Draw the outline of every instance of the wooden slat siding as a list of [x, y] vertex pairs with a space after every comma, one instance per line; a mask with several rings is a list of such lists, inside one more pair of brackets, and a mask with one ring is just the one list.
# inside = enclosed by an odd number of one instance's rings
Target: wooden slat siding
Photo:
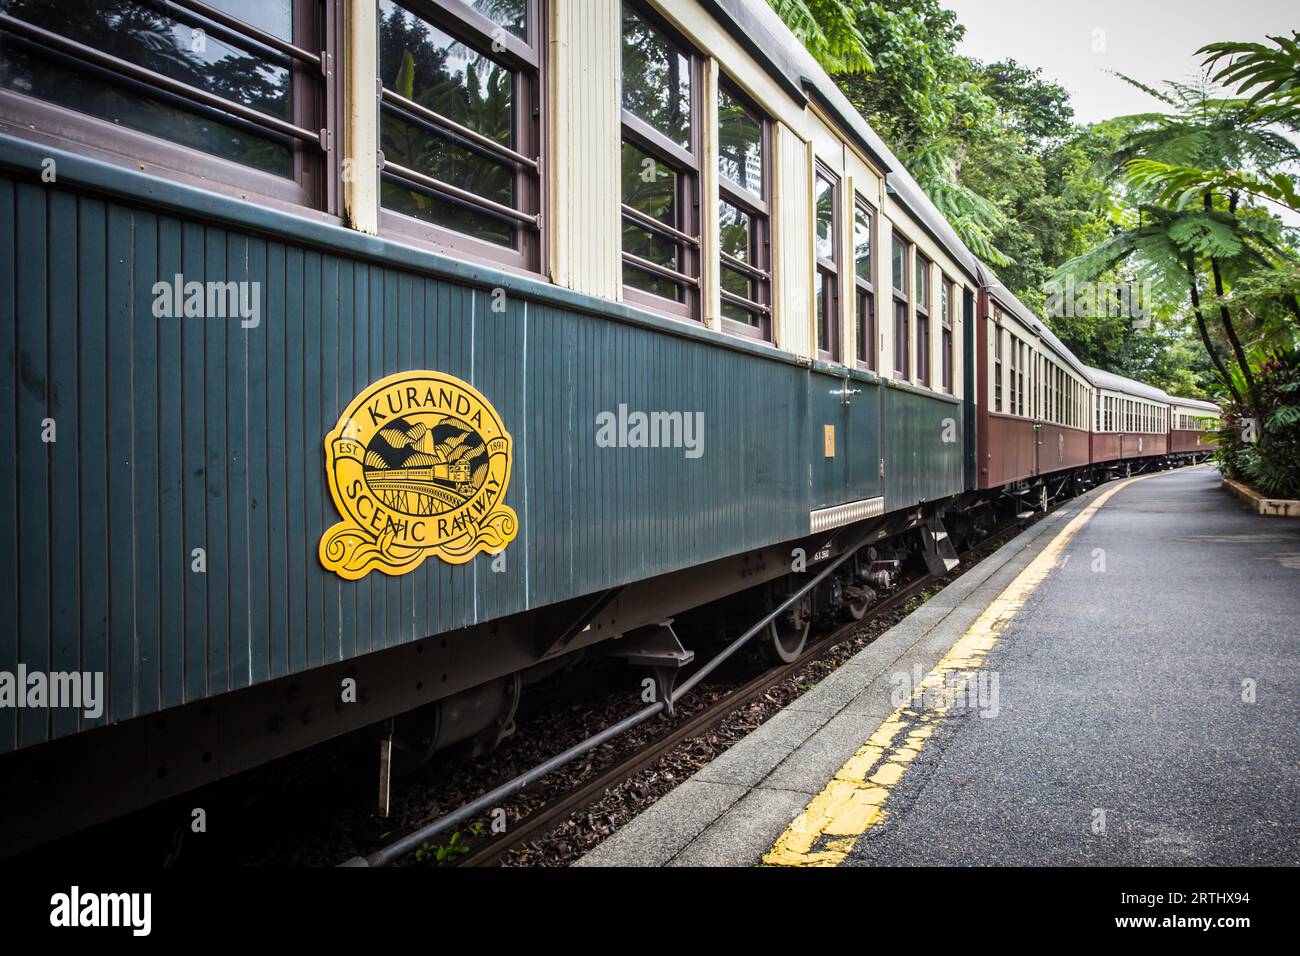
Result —
[[[304, 471], [302, 511], [304, 516], [305, 541], [321, 532], [322, 496], [321, 469], [317, 466], [323, 458], [315, 452], [313, 439], [325, 431], [318, 428], [321, 399], [321, 375], [320, 352], [322, 317], [322, 284], [321, 255], [313, 250], [305, 254], [303, 287], [304, 319], [303, 337], [297, 344], [304, 367], [302, 464]], [[304, 555], [306, 602], [305, 630], [306, 663], [309, 668], [324, 663], [323, 579], [318, 572], [319, 562]]]
[[[204, 432], [206, 495], [205, 541], [207, 561], [206, 579], [208, 682], [210, 695], [230, 689], [229, 491], [227, 448], [229, 410], [227, 403], [226, 376], [228, 365], [226, 322], [209, 318], [202, 319], [205, 352], [204, 411]], [[186, 274], [186, 282], [194, 278], [204, 282], [223, 280], [227, 268], [225, 232], [210, 226], [204, 233], [204, 269], [197, 278]]]
[[[621, 293], [620, 218], [609, 213], [617, 210], [621, 188], [619, 151], [608, 147], [620, 137], [620, 84], [609, 80], [618, 74], [621, 51], [621, 5], [617, 3], [594, 3], [589, 0], [552, 0], [550, 6], [549, 100], [551, 127], [544, 169], [553, 188], [549, 191], [548, 232], [555, 282], [567, 287], [615, 300]], [[581, 184], [581, 188], [554, 188], [567, 181]]]
[[[203, 358], [205, 350], [205, 323], [181, 317], [176, 318], [181, 328], [181, 346], [176, 358], [180, 367], [181, 385], [177, 399], [182, 412], [180, 433], [177, 437], [180, 446], [184, 536], [183, 549], [175, 558], [181, 564], [184, 582], [185, 639], [183, 652], [185, 677], [185, 701], [201, 698], [209, 692], [208, 677], [207, 574], [194, 571], [195, 549], [207, 549], [207, 476], [204, 410], [207, 372]], [[205, 241], [203, 226], [187, 221], [182, 226], [181, 281], [201, 280], [204, 274]]]
[[[80, 503], [81, 653], [83, 670], [104, 673], [107, 681], [109, 670], [108, 613], [109, 605], [109, 504], [107, 476], [107, 354], [106, 293], [107, 287], [106, 206], [98, 200], [80, 199], [78, 205], [77, 308], [79, 388], [77, 395]], [[104, 712], [98, 720], [83, 720], [82, 729], [106, 723], [110, 714], [106, 699]]]
[[133, 217], [133, 302], [134, 324], [132, 348], [132, 498], [135, 592], [134, 628], [137, 647], [136, 676], [136, 700], [131, 714], [160, 710], [162, 697], [161, 680], [162, 633], [161, 620], [160, 554], [159, 415], [160, 402], [168, 398], [159, 394], [158, 350], [160, 326], [178, 320], [154, 317], [154, 285], [160, 278], [158, 267], [158, 218], [150, 213], [137, 212]]
[[[370, 294], [368, 318], [370, 335], [368, 373], [366, 381], [362, 388], [386, 375], [384, 336], [384, 320], [385, 270], [377, 266], [370, 266]], [[382, 635], [385, 624], [384, 605], [386, 590], [386, 576], [375, 572], [362, 580], [369, 598], [370, 614], [367, 631], [358, 637], [362, 646], [358, 649], [361, 654], [380, 649], [383, 645]]]
[[[26, 230], [17, 247], [19, 265], [16, 284], [17, 416], [15, 425], [18, 460], [18, 565], [19, 657], [33, 670], [48, 670], [51, 652], [48, 617], [51, 604], [48, 446], [41, 441], [42, 421], [49, 413], [49, 344], [46, 320], [47, 296], [46, 282], [48, 248], [45, 189], [40, 185], [20, 183], [17, 187], [16, 219]], [[33, 709], [19, 711], [19, 746], [40, 742], [48, 736], [49, 717], [46, 711]]]
[[[316, 418], [308, 434], [323, 436], [335, 424], [340, 406], [338, 393], [339, 333], [339, 260], [332, 255], [322, 258], [321, 291], [321, 333], [319, 338], [320, 400], [316, 406]], [[339, 661], [340, 627], [340, 579], [335, 575], [321, 575], [323, 614], [321, 658], [323, 662]], [[318, 441], [315, 448], [309, 450], [307, 461], [317, 479], [312, 516], [314, 527], [313, 535], [317, 540], [334, 521], [329, 514], [334, 511], [328, 489], [319, 477], [324, 475], [325, 459], [323, 445]]]
[[249, 564], [247, 570], [249, 594], [248, 624], [250, 632], [248, 670], [248, 683], [262, 682], [269, 676], [271, 609], [270, 587], [273, 564], [270, 555], [268, 453], [268, 352], [271, 339], [282, 330], [282, 312], [271, 313], [267, 308], [268, 285], [266, 240], [253, 237], [248, 244], [248, 281], [255, 284], [255, 293], [260, 311], [260, 326], [244, 332], [247, 360], [248, 390], [246, 413], [248, 442], [246, 455], [249, 495], [247, 503]]
[[[355, 364], [356, 309], [355, 266], [351, 261], [340, 260], [339, 275], [339, 301], [338, 358], [333, 405], [326, 408], [323, 424], [327, 430], [332, 429], [340, 414], [356, 393], [352, 387]], [[357, 622], [357, 604], [356, 589], [345, 587], [340, 584], [335, 590], [339, 617], [339, 629], [336, 650], [337, 659], [348, 659], [354, 652]], [[321, 534], [335, 523], [332, 501], [327, 493], [325, 497], [325, 519]], [[318, 445], [324, 472], [324, 445]]]
[[[247, 470], [250, 436], [247, 424], [249, 387], [247, 366], [248, 330], [243, 328], [236, 308], [234, 316], [208, 315], [205, 321], [210, 325], [221, 326], [225, 334], [226, 360], [225, 384], [227, 412], [225, 456], [227, 474], [228, 570], [228, 688], [248, 686], [251, 666], [252, 623], [249, 616], [249, 591], [248, 570], [251, 557], [248, 546], [248, 514], [250, 493]], [[247, 238], [227, 233], [226, 251], [227, 265], [225, 274], [228, 281], [247, 282]]]
[[[454, 324], [443, 330], [444, 350], [439, 360], [443, 363], [439, 367], [462, 379], [470, 374], [467, 364], [471, 319], [471, 305], [464, 288], [452, 286], [447, 289], [447, 307], [441, 314], [453, 320]], [[466, 566], [444, 566], [439, 569], [439, 583], [444, 602], [444, 613], [457, 620], [468, 620], [472, 613], [473, 600], [465, 581], [472, 578], [473, 570]]]
[[[383, 285], [382, 331], [383, 337], [383, 365], [378, 377], [385, 376], [401, 371], [400, 358], [401, 353], [398, 314], [400, 306], [399, 289], [400, 275], [392, 270], [384, 270]], [[385, 648], [396, 642], [393, 638], [401, 626], [400, 610], [401, 592], [400, 579], [380, 573], [377, 578], [383, 582], [381, 607], [383, 613], [378, 626], [377, 641], [372, 642], [375, 649]]]
[[[16, 213], [12, 181], [0, 177], [0, 279], [8, 269], [17, 296], [30, 280], [54, 297], [36, 319], [43, 342], [60, 340], [60, 321], [75, 329], [76, 361], [52, 380], [61, 402], [75, 403], [75, 426], [54, 454], [76, 454], [76, 467], [50, 473], [60, 489], [70, 481], [77, 529], [52, 534], [58, 582], [78, 582], [84, 665], [124, 673], [119, 635], [133, 640], [125, 686], [112, 685], [117, 719], [439, 632], [450, 640], [466, 625], [805, 534], [809, 511], [808, 463], [819, 456], [821, 419], [846, 414], [830, 392], [842, 379], [565, 307], [510, 298], [505, 315], [491, 312], [491, 290], [304, 247], [291, 238], [190, 224], [123, 205], [77, 199], [76, 232], [69, 233], [67, 193], [42, 189], [39, 197], [63, 197], [37, 217], [53, 230], [38, 249], [76, 250], [76, 287], [25, 255], [34, 231]], [[354, 396], [382, 376], [412, 366], [441, 369], [470, 381], [496, 406], [515, 441], [514, 471], [506, 500], [521, 519], [503, 574], [492, 574], [489, 555], [458, 567], [432, 559], [409, 577], [342, 582], [321, 567], [315, 554], [323, 531], [339, 520], [325, 488], [323, 436]], [[194, 281], [263, 281], [263, 324], [247, 332], [232, 318], [158, 320], [151, 315], [152, 283], [179, 273]], [[623, 403], [635, 411], [705, 412], [705, 458], [686, 460], [683, 449], [602, 449], [595, 446], [596, 415]], [[18, 469], [32, 468], [29, 447], [18, 444], [0, 474], [0, 505], [7, 488], [11, 515], [55, 514], [18, 491]], [[840, 449], [879, 418], [865, 385], [843, 421]], [[12, 348], [7, 411], [17, 440], [22, 369]], [[41, 638], [60, 631], [66, 604], [46, 611]], [[12, 565], [21, 558], [12, 521], [0, 538]], [[11, 295], [0, 294], [15, 346], [20, 333]], [[189, 572], [194, 547], [207, 548], [208, 574]], [[20, 657], [0, 636], [0, 667]], [[0, 746], [13, 749], [17, 732], [11, 720]], [[75, 324], [57, 297], [76, 297]], [[16, 236], [24, 250], [21, 281], [14, 261]], [[916, 400], [948, 414], [954, 406], [920, 397]], [[859, 497], [856, 470], [843, 497]], [[65, 399], [58, 376], [76, 377]], [[118, 538], [128, 530], [125, 560]]]
[[773, 224], [773, 260], [778, 266], [774, 277], [775, 327], [776, 341], [780, 346], [801, 355], [812, 356], [814, 346], [810, 326], [813, 276], [810, 241], [812, 227], [811, 188], [808, 145], [786, 126], [778, 122], [776, 126], [774, 219]]
[[[412, 348], [413, 332], [413, 318], [412, 314], [415, 278], [406, 273], [398, 274], [396, 319], [397, 339], [397, 352], [396, 369], [418, 368]], [[395, 579], [397, 598], [393, 607], [396, 614], [394, 627], [389, 634], [387, 644], [394, 644], [410, 640], [415, 631], [412, 618], [413, 606], [413, 584], [408, 574]]]
[[268, 519], [269, 627], [268, 669], [271, 678], [287, 675], [290, 669], [289, 651], [292, 596], [289, 583], [289, 534], [287, 502], [290, 496], [288, 473], [288, 435], [286, 427], [289, 318], [288, 295], [286, 280], [286, 248], [279, 242], [270, 242], [267, 246], [265, 337], [267, 341], [267, 398], [266, 453], [268, 466], [266, 508]]
[[[371, 268], [363, 263], [354, 267], [354, 366], [349, 397], [356, 396], [371, 380], [370, 320], [371, 310]], [[356, 628], [353, 635], [352, 654], [357, 655], [368, 651], [372, 622], [372, 583], [364, 580], [353, 589], [356, 605]]]
[[288, 673], [297, 673], [307, 667], [306, 594], [306, 569], [308, 562], [318, 563], [316, 556], [305, 552], [303, 546], [308, 537], [304, 516], [305, 488], [309, 479], [304, 455], [316, 444], [315, 436], [306, 435], [303, 403], [305, 370], [300, 359], [304, 340], [304, 262], [302, 250], [290, 246], [286, 260], [286, 290], [287, 298], [286, 331], [285, 404], [286, 451], [288, 462], [284, 507], [287, 520], [289, 622], [288, 635]]
[[[530, 503], [535, 502], [534, 512], [530, 514], [527, 558], [529, 569], [529, 589], [533, 595], [548, 593], [550, 530], [548, 526], [551, 508], [547, 506], [547, 485], [551, 467], [547, 448], [534, 437], [527, 450], [530, 488]], [[527, 369], [526, 377], [528, 394], [525, 419], [531, 437], [541, 430], [549, 412], [544, 403], [544, 385], [548, 370], [545, 364], [549, 313], [545, 307], [539, 304], [530, 306], [528, 347], [521, 358]]]
[[[159, 494], [158, 580], [160, 612], [160, 664], [161, 706], [170, 707], [185, 701], [185, 598], [189, 565], [184, 512], [182, 342], [183, 317], [159, 320], [157, 331], [157, 392], [159, 401], [157, 442]], [[182, 269], [182, 228], [179, 220], [161, 216], [158, 221], [157, 246], [158, 280], [171, 284]]]
[[[51, 509], [49, 541], [54, 562], [51, 569], [55, 599], [51, 605], [50, 633], [52, 649], [51, 671], [72, 672], [81, 670], [80, 642], [79, 491], [77, 336], [77, 212], [75, 195], [56, 191], [49, 196], [49, 266], [50, 416], [56, 423], [58, 440], [49, 447]], [[79, 731], [81, 712], [73, 709], [60, 709], [53, 712], [51, 734], [56, 737]], [[0, 560], [0, 567], [14, 567], [9, 560]], [[13, 288], [0, 277], [0, 288]]]
[[[424, 357], [430, 368], [439, 368], [442, 360], [441, 353], [445, 346], [438, 324], [437, 316], [444, 313], [447, 290], [443, 283], [430, 281], [425, 283], [423, 308], [425, 321], [430, 328]], [[442, 619], [442, 591], [439, 568], [426, 562], [419, 580], [424, 590], [426, 605], [430, 619]]]
[[[601, 486], [606, 491], [600, 498], [604, 509], [602, 522], [603, 544], [602, 560], [605, 567], [614, 567], [618, 559], [618, 543], [622, 530], [622, 522], [629, 514], [624, 505], [626, 490], [622, 472], [610, 458], [606, 450], [597, 446], [594, 453], [600, 467]], [[597, 412], [617, 412], [614, 383], [617, 379], [619, 362], [620, 326], [606, 323], [600, 328], [600, 360], [593, 372], [599, 383]], [[521, 536], [527, 527], [526, 521], [521, 529]], [[595, 424], [593, 420], [592, 425], [594, 443]], [[520, 492], [527, 494], [527, 485]], [[524, 516], [520, 511], [521, 522]]]
[[[599, 406], [598, 383], [590, 368], [585, 368], [577, 380], [579, 401], [575, 416], [575, 427], [587, 437], [581, 446], [583, 450], [581, 458], [582, 473], [579, 485], [582, 489], [598, 487], [600, 473], [594, 440], [595, 418]], [[582, 592], [596, 591], [600, 585], [599, 565], [594, 558], [602, 552], [604, 531], [599, 496], [583, 494], [579, 496], [584, 508], [578, 523], [586, 532], [582, 565], [588, 571], [582, 582]], [[597, 361], [604, 361], [599, 351], [601, 329], [594, 323], [586, 322], [584, 326], [585, 340], [582, 355], [597, 356]], [[497, 390], [504, 393], [508, 387], [502, 387]]]
[[[80, 421], [77, 437], [82, 458], [80, 517], [82, 532], [80, 553], [82, 588], [81, 646], [84, 670], [102, 673], [106, 682], [111, 679], [110, 635], [111, 579], [110, 550], [111, 546], [109, 458], [109, 327], [107, 299], [109, 265], [106, 245], [108, 207], [96, 201], [84, 201], [80, 204], [78, 260], [79, 391], [78, 402]], [[82, 729], [109, 722], [112, 713], [111, 690], [106, 686], [103, 713], [98, 721], [83, 720]]]
[[[133, 469], [133, 374], [131, 345], [135, 322], [131, 264], [133, 222], [129, 210], [116, 204], [108, 206], [106, 247], [109, 260], [107, 288], [107, 376], [108, 492], [110, 504], [108, 518], [110, 688], [108, 717], [115, 719], [134, 713], [137, 651], [135, 628], [135, 583], [133, 577], [135, 526], [132, 497]], [[224, 394], [215, 402], [225, 408]]]
[[[882, 418], [886, 464], [885, 505], [887, 512], [911, 507], [922, 501], [929, 501], [956, 494], [962, 490], [962, 444], [960, 407], [950, 402], [899, 389], [884, 389]], [[942, 420], [953, 417], [957, 441], [950, 443], [941, 442]]]
[[[0, 178], [0, 337], [0, 353], [3, 357], [3, 374], [0, 378], [0, 463], [0, 568], [10, 569], [18, 566], [18, 468], [17, 393], [19, 368], [16, 313], [17, 263], [15, 258], [18, 224], [15, 212], [15, 185], [9, 178]], [[15, 573], [0, 574], [0, 663], [18, 660], [18, 579]], [[12, 708], [0, 708], [0, 753], [17, 748], [17, 711]], [[75, 402], [75, 392], [70, 398]]]

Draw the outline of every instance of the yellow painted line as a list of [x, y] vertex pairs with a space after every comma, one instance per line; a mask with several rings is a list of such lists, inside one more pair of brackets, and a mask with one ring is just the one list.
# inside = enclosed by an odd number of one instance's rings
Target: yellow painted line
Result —
[[1061, 555], [1070, 540], [1110, 498], [1134, 482], [1157, 476], [1159, 472], [1127, 479], [1111, 487], [1074, 517], [992, 602], [912, 692], [911, 697], [883, 721], [863, 746], [844, 764], [820, 794], [813, 798], [762, 859], [765, 864], [791, 866], [835, 866], [842, 862], [862, 835], [888, 818], [887, 801], [928, 739], [955, 706], [974, 697], [978, 670], [1003, 631], [1035, 589], [1061, 562]]

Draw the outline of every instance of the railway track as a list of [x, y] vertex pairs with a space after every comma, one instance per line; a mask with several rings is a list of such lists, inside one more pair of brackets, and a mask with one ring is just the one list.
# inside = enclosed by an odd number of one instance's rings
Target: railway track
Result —
[[1036, 519], [1028, 518], [1010, 522], [961, 554], [959, 566], [941, 576], [926, 574], [904, 585], [876, 604], [862, 620], [847, 622], [811, 643], [794, 661], [769, 668], [641, 748], [510, 825], [507, 831], [474, 848], [448, 865], [462, 867], [488, 867], [500, 865], [509, 852], [545, 835], [575, 814], [583, 811], [600, 799], [605, 792], [644, 771], [690, 739], [704, 735], [731, 715], [794, 676], [863, 627], [906, 608], [908, 601], [941, 583], [945, 585], [970, 569], [975, 560], [1005, 543]]

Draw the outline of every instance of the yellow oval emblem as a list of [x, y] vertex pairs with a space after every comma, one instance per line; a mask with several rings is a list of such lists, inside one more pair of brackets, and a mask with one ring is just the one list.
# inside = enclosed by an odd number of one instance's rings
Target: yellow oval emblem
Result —
[[329, 488], [336, 507], [345, 520], [329, 529], [320, 540], [319, 553], [322, 565], [347, 579], [359, 579], [374, 569], [396, 576], [411, 572], [432, 553], [450, 564], [464, 564], [480, 552], [499, 553], [514, 539], [518, 527], [515, 512], [502, 502], [508, 486], [512, 458], [511, 439], [495, 409], [472, 386], [450, 375], [423, 370], [394, 374], [372, 384], [352, 401], [324, 442]]

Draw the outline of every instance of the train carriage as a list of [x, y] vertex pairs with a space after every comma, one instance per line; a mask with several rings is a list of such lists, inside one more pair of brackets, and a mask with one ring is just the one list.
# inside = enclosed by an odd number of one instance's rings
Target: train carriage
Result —
[[1094, 408], [1093, 461], [1129, 460], [1159, 457], [1169, 453], [1169, 396], [1161, 390], [1099, 369], [1088, 369], [1096, 390], [1096, 400]]
[[1173, 397], [1169, 401], [1169, 453], [1174, 454], [1208, 454], [1218, 445], [1208, 431], [1216, 425], [1220, 415], [1218, 406], [1206, 401]]
[[[11, 851], [360, 728], [378, 728], [420, 759], [447, 745], [490, 747], [507, 732], [525, 685], [589, 656], [658, 657], [659, 672], [690, 659], [671, 622], [694, 607], [736, 600], [753, 617], [799, 586], [793, 556], [817, 563], [853, 550], [855, 560], [763, 635], [768, 651], [786, 659], [800, 647], [813, 614], [861, 613], [877, 558], [952, 559], [942, 528], [977, 524], [1015, 486], [1188, 444], [1140, 385], [1087, 369], [966, 248], [903, 166], [766, 5], [744, 0], [531, 0], [487, 6], [462, 0], [295, 0], [263, 8], [222, 0], [123, 5], [9, 2], [0, 13], [0, 320], [6, 343], [0, 410], [11, 424], [0, 459], [0, 674], [99, 674], [105, 686], [101, 709], [0, 708], [0, 852]], [[1094, 394], [1142, 402], [1142, 430], [1089, 429]], [[1187, 415], [1213, 407], [1176, 400]]]
[[980, 488], [995, 488], [1082, 467], [1089, 463], [1088, 409], [1091, 399], [1091, 385], [1083, 367], [1051, 331], [986, 271], [983, 286], [978, 354], [980, 382]]

